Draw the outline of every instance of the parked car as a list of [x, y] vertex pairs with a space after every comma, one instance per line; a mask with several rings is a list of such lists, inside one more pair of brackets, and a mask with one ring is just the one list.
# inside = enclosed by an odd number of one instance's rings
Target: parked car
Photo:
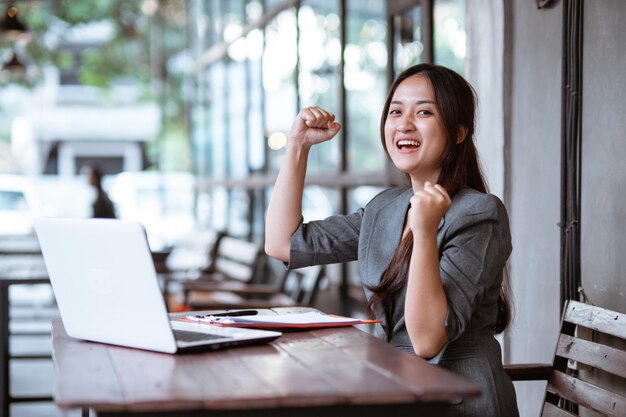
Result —
[[20, 175], [8, 174], [0, 174], [0, 235], [16, 235], [33, 233], [32, 220], [35, 214], [36, 204], [31, 182], [29, 178]]

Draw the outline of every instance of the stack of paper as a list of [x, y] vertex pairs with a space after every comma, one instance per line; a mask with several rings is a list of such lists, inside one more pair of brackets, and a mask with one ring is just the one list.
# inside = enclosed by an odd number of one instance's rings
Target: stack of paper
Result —
[[355, 318], [331, 315], [327, 315], [318, 311], [310, 311], [312, 312], [298, 313], [259, 315], [241, 316], [214, 316], [208, 315], [204, 316], [192, 315], [186, 317], [186, 320], [222, 326], [245, 327], [282, 328], [308, 328], [331, 327], [348, 326], [358, 324], [366, 324], [379, 322], [374, 320], [363, 320]]

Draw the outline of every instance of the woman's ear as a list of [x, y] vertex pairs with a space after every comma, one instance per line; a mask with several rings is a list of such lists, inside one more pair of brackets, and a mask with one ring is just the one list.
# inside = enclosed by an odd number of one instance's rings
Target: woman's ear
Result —
[[468, 129], [464, 126], [461, 125], [458, 129], [457, 134], [456, 144], [458, 144], [462, 143], [465, 139], [467, 134]]

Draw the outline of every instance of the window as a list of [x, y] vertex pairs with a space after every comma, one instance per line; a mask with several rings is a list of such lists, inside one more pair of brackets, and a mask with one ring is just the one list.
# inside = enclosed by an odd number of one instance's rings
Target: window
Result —
[[193, 128], [198, 178], [198, 211], [210, 220], [199, 219], [203, 224], [257, 240], [263, 239], [265, 210], [295, 115], [304, 106], [319, 105], [335, 113], [345, 128], [336, 138], [313, 148], [310, 155], [303, 204], [304, 220], [321, 219], [333, 214], [351, 212], [363, 206], [380, 190], [404, 180], [393, 172], [380, 143], [379, 120], [388, 85], [394, 74], [415, 63], [435, 61], [459, 70], [464, 66], [464, 0], [304, 0], [297, 2], [287, 0], [237, 1], [206, 0], [195, 3], [197, 24], [205, 35], [196, 39], [197, 68], [195, 101], [193, 105]]
[[354, 172], [365, 171], [384, 172], [386, 156], [381, 151], [379, 128], [379, 119], [387, 89], [385, 75], [388, 59], [386, 41], [387, 39], [384, 2], [364, 2], [357, 0], [347, 1], [346, 44], [344, 53], [345, 67], [346, 110], [349, 123], [347, 133], [348, 169]]
[[461, 74], [465, 73], [466, 43], [465, 20], [465, 0], [436, 0], [434, 6], [434, 34], [435, 62], [453, 69]]

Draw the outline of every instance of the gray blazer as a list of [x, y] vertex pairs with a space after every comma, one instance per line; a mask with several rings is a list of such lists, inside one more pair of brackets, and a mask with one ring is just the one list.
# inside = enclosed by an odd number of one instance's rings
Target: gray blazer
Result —
[[[437, 239], [440, 256], [440, 274], [448, 302], [448, 314], [444, 322], [449, 341], [431, 361], [466, 376], [482, 387], [483, 393], [480, 398], [464, 401], [450, 408], [450, 416], [518, 416], [513, 385], [503, 370], [500, 347], [492, 332], [497, 313], [497, 305], [505, 264], [511, 252], [511, 242], [508, 218], [505, 207], [497, 197], [465, 187], [454, 195], [450, 207], [439, 224]], [[292, 237], [289, 265], [290, 269], [313, 265], [358, 260], [361, 280], [365, 286], [378, 284], [389, 264], [401, 237], [412, 192], [411, 188], [390, 188], [380, 193], [363, 208], [349, 215], [332, 216], [324, 220], [301, 224]], [[405, 325], [404, 314], [405, 289], [396, 298], [396, 305], [391, 322], [387, 324], [383, 313], [374, 313], [384, 322], [376, 327], [376, 335], [385, 339], [385, 327], [391, 326], [391, 343], [406, 351], [414, 353]], [[366, 298], [370, 298], [371, 292], [365, 288]]]

